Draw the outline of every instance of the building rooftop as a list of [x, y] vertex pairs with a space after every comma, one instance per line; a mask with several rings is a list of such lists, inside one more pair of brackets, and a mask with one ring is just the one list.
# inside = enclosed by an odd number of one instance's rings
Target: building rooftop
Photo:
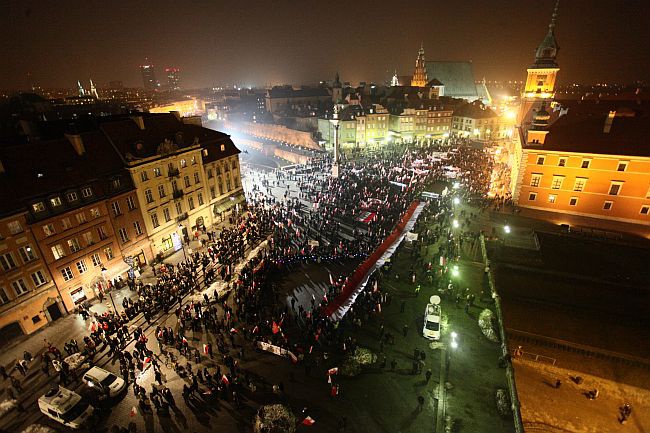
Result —
[[[551, 123], [542, 148], [548, 150], [587, 153], [650, 157], [650, 112], [648, 104], [639, 104], [633, 103], [623, 104], [619, 101], [610, 101], [609, 105], [594, 102], [569, 104], [561, 110], [556, 109], [551, 115]], [[605, 123], [610, 111], [616, 111], [609, 132], [605, 132]]]
[[454, 61], [426, 61], [425, 65], [427, 73], [427, 77], [431, 80], [435, 79], [443, 83], [445, 87], [445, 95], [450, 97], [467, 98], [474, 98], [478, 97], [473, 70], [472, 63], [468, 61], [452, 62]]
[[274, 87], [268, 90], [267, 97], [272, 98], [290, 98], [313, 97], [330, 97], [328, 89], [321, 87], [307, 87], [299, 89], [293, 89], [292, 87], [285, 86], [281, 87]]
[[455, 109], [453, 115], [459, 117], [464, 117], [476, 119], [481, 119], [494, 118], [498, 117], [495, 112], [478, 101], [473, 101], [475, 102], [465, 104]]

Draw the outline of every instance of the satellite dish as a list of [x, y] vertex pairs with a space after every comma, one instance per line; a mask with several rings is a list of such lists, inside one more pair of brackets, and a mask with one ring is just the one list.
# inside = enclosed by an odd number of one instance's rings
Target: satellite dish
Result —
[[430, 303], [435, 305], [439, 305], [441, 301], [441, 300], [440, 296], [436, 295], [434, 295], [430, 297]]

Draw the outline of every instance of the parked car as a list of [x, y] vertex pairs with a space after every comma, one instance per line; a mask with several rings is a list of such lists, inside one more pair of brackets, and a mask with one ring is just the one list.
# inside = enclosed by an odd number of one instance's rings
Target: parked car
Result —
[[110, 372], [99, 367], [93, 367], [84, 374], [83, 379], [87, 386], [97, 389], [100, 393], [109, 397], [113, 397], [119, 394], [125, 389], [126, 385], [125, 381], [121, 378]]
[[94, 408], [84, 399], [78, 394], [72, 391], [62, 387], [55, 387], [38, 399], [39, 408], [42, 413], [68, 427], [75, 429], [82, 427], [88, 420], [94, 412]]
[[440, 338], [440, 331], [441, 309], [439, 304], [428, 303], [426, 307], [424, 316], [423, 335], [426, 339], [439, 340]]

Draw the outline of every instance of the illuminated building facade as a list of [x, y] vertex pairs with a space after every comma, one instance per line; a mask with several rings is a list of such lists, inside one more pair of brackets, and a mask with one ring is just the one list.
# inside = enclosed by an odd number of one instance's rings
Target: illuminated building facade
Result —
[[415, 70], [411, 82], [411, 86], [416, 87], [422, 87], [426, 86], [428, 82], [426, 66], [425, 65], [425, 57], [423, 45], [422, 43], [416, 59]]
[[529, 69], [519, 117], [519, 127], [514, 137], [514, 149], [511, 162], [511, 190], [513, 201], [519, 207], [553, 212], [557, 215], [568, 214], [650, 226], [650, 105], [639, 100], [552, 101], [556, 77], [559, 68], [556, 61], [558, 46], [555, 40], [554, 32], [557, 10], [556, 6], [548, 33], [536, 52], [535, 65]]
[[181, 78], [180, 76], [181, 72], [179, 68], [173, 67], [167, 67], [165, 71], [167, 78], [167, 85], [169, 90], [180, 90], [180, 85]]

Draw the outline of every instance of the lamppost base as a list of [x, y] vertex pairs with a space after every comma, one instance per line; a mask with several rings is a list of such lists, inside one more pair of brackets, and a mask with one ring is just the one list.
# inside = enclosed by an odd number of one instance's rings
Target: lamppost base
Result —
[[339, 170], [340, 168], [338, 163], [333, 163], [332, 166], [332, 177], [337, 178], [339, 177]]

